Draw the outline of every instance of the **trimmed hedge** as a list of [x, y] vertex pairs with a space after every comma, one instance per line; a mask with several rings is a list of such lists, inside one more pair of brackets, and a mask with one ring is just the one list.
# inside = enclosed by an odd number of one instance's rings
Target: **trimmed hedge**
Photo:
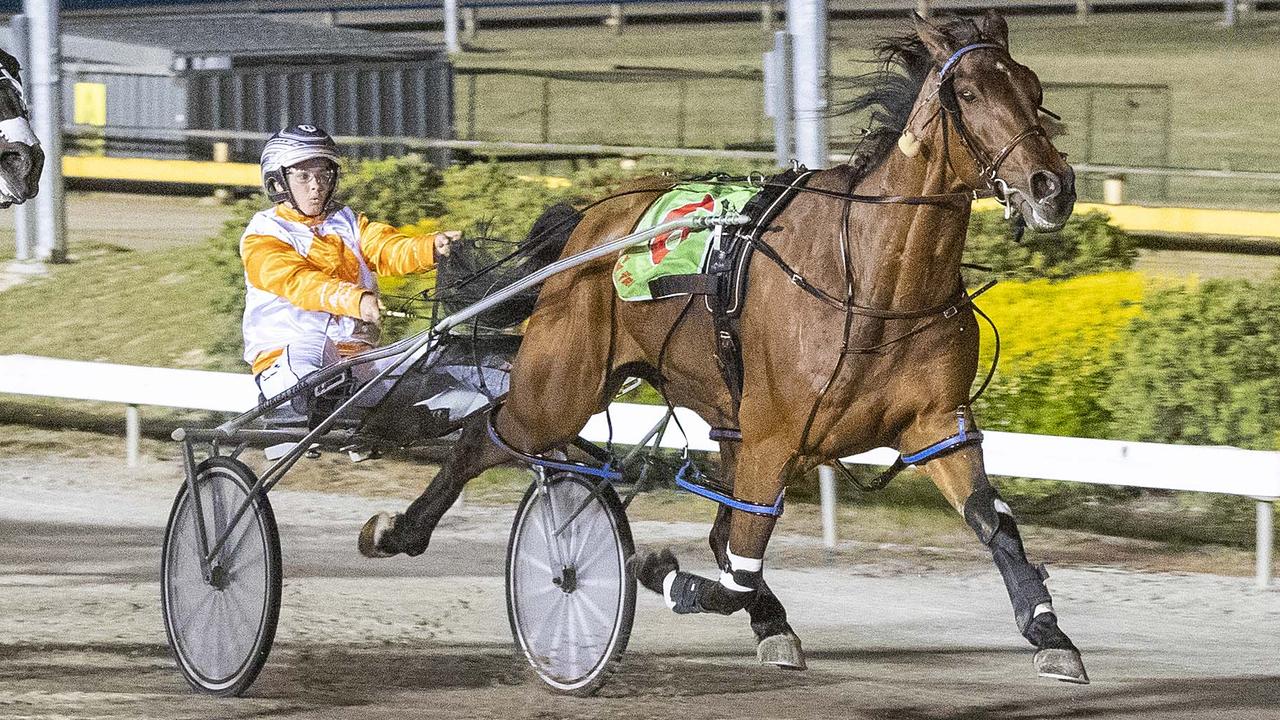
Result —
[[1109, 215], [1096, 211], [1071, 217], [1062, 230], [1052, 233], [1026, 232], [1021, 242], [1014, 242], [1008, 224], [1001, 211], [985, 211], [972, 213], [965, 250], [965, 261], [988, 266], [1002, 278], [1028, 280], [1044, 278], [1058, 280], [1106, 271], [1131, 269], [1137, 256], [1137, 251], [1129, 234], [1110, 223]]
[[1131, 324], [1119, 342], [1119, 370], [1104, 399], [1114, 412], [1113, 437], [1190, 444], [1225, 444], [1257, 449], [1280, 450], [1280, 275], [1261, 283], [1215, 280], [1196, 285], [1166, 287], [1150, 293], [1144, 304], [1144, 313]]
[[[1115, 372], [1115, 346], [1130, 321], [1139, 314], [1145, 285], [1141, 276], [1133, 272], [1114, 272], [1057, 282], [1043, 280], [1001, 283], [977, 300], [979, 306], [996, 322], [1001, 334], [1001, 355], [999, 369], [990, 387], [974, 406], [981, 425], [990, 429], [1087, 437], [1109, 437], [1111, 413], [1103, 399]], [[984, 377], [995, 347], [988, 327], [979, 321], [984, 332], [978, 382]]]

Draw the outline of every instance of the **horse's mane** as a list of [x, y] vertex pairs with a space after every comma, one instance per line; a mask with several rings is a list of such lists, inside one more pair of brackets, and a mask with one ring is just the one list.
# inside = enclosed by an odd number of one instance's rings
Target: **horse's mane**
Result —
[[[832, 117], [864, 111], [871, 111], [861, 139], [855, 149], [853, 164], [865, 173], [879, 166], [890, 153], [906, 125], [912, 108], [932, 68], [933, 58], [915, 32], [883, 38], [873, 46], [873, 52], [880, 66], [879, 70], [854, 77], [844, 84], [850, 88], [870, 88], [852, 100], [832, 105]], [[965, 45], [984, 39], [978, 26], [971, 20], [962, 18], [948, 21], [939, 28], [957, 45]]]

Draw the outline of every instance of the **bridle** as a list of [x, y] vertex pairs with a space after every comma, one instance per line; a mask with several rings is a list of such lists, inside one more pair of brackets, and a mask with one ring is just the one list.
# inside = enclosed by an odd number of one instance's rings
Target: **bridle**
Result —
[[[965, 148], [978, 166], [979, 177], [998, 202], [1006, 207], [1006, 218], [1010, 213], [1008, 202], [1009, 186], [998, 175], [1001, 165], [1020, 144], [1029, 138], [1037, 136], [1048, 138], [1043, 126], [1036, 121], [1016, 134], [994, 155], [988, 154], [970, 131], [964, 120], [954, 86], [955, 70], [960, 60], [969, 53], [977, 50], [994, 49], [1007, 53], [1006, 47], [997, 43], [984, 42], [970, 44], [957, 50], [944, 62], [937, 75], [938, 86], [936, 94], [942, 112], [934, 116], [941, 116], [943, 130], [944, 154], [949, 169], [956, 175], [947, 144], [949, 140], [948, 123], [953, 124]], [[1040, 106], [1038, 110], [1058, 120], [1057, 115]]]

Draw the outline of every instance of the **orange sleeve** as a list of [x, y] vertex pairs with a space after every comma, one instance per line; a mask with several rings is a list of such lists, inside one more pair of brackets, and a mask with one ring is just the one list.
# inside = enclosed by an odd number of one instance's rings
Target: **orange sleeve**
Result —
[[376, 274], [396, 276], [425, 271], [434, 267], [434, 235], [414, 237], [402, 233], [393, 227], [384, 223], [369, 220], [361, 213], [358, 218], [360, 247], [365, 260]]
[[270, 235], [249, 234], [243, 238], [241, 251], [248, 282], [254, 287], [282, 297], [303, 310], [319, 311], [360, 318], [360, 297], [367, 291], [356, 284], [340, 280], [314, 268], [286, 242]]

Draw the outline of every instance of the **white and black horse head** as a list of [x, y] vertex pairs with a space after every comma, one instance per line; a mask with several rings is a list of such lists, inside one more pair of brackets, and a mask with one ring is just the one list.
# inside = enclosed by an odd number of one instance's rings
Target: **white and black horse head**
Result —
[[0, 208], [22, 203], [36, 195], [44, 161], [44, 153], [30, 126], [27, 107], [20, 78], [20, 65], [16, 58], [0, 49]]

